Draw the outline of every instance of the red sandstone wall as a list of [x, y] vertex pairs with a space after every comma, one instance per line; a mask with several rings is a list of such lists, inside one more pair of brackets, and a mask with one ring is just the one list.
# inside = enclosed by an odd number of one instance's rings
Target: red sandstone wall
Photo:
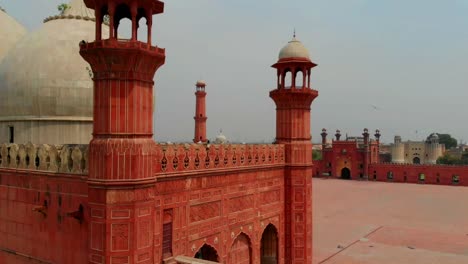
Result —
[[206, 173], [189, 177], [176, 177], [172, 180], [166, 179], [156, 185], [156, 193], [160, 194], [156, 201], [156, 212], [160, 212], [156, 219], [155, 236], [155, 259], [161, 258], [161, 245], [163, 214], [164, 210], [172, 210], [174, 215], [173, 224], [173, 255], [184, 255], [193, 257], [200, 247], [205, 243], [215, 248], [222, 262], [227, 264], [232, 245], [237, 252], [240, 247], [234, 240], [242, 233], [248, 237], [252, 254], [252, 263], [259, 263], [260, 247], [263, 231], [270, 222], [278, 229], [279, 237], [280, 263], [284, 263], [284, 241], [282, 224], [284, 220], [284, 171], [282, 167], [273, 169], [252, 169], [244, 171], [217, 173], [210, 175]]
[[[370, 180], [374, 179], [375, 174], [375, 180], [380, 181], [406, 182], [411, 183], [423, 183], [430, 184], [451, 185], [468, 186], [468, 166], [459, 166], [437, 165], [394, 164], [388, 164], [383, 163], [379, 164], [371, 164], [369, 170], [369, 178]], [[459, 183], [455, 185], [452, 181], [452, 175], [459, 175]], [[419, 174], [421, 173], [425, 174], [425, 178], [424, 182], [419, 182]], [[393, 180], [388, 180], [387, 175], [390, 170], [393, 174]]]
[[[33, 171], [25, 171], [1, 168], [0, 174], [0, 263], [42, 263], [33, 260], [41, 260], [47, 263], [87, 263], [87, 246], [88, 225], [86, 217], [82, 223], [72, 217], [68, 217], [67, 213], [78, 210], [80, 203], [84, 206], [85, 217], [87, 210], [87, 185], [84, 178], [79, 175], [61, 174]], [[32, 209], [43, 205], [46, 200], [48, 205], [45, 211], [46, 217]], [[31, 260], [14, 254], [32, 256]]]
[[[158, 147], [154, 164], [157, 173], [152, 181], [155, 195], [150, 204], [154, 204], [155, 226], [150, 228], [154, 234], [154, 256], [155, 263], [162, 259], [162, 227], [169, 211], [173, 224], [173, 234], [172, 255], [182, 255], [193, 256], [204, 243], [215, 248], [222, 262], [239, 261], [248, 263], [250, 254], [252, 263], [259, 263], [262, 233], [269, 224], [276, 226], [279, 241], [278, 246], [280, 263], [284, 262], [284, 162], [284, 147], [280, 145], [239, 145], [213, 146], [207, 149], [202, 145], [171, 145]], [[88, 242], [89, 215], [87, 177], [79, 174], [58, 173], [68, 159], [62, 158], [61, 166], [55, 166], [53, 171], [40, 171], [35, 167], [30, 169], [0, 168], [0, 242], [0, 263], [86, 263], [89, 257]], [[82, 223], [66, 214], [78, 210], [80, 203], [84, 208], [84, 220]], [[44, 206], [44, 201], [47, 201], [46, 216], [32, 209]], [[127, 243], [140, 243], [144, 237], [139, 237]], [[81, 163], [75, 156], [76, 162], [67, 165], [73, 168]], [[18, 166], [23, 166], [27, 159], [22, 155]], [[117, 239], [125, 238], [130, 239], [132, 234], [123, 235]]]

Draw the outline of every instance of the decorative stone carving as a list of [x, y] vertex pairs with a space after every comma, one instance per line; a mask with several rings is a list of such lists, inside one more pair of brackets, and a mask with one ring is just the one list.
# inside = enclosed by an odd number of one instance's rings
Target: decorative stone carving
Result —
[[89, 169], [88, 171], [89, 165], [88, 166], [89, 154], [89, 149], [88, 145], [85, 145], [83, 148], [83, 164], [84, 162], [83, 170], [83, 174], [88, 174]]
[[49, 151], [49, 165], [48, 170], [54, 172], [58, 172], [58, 168], [57, 159], [59, 156], [59, 154], [56, 146], [52, 145], [51, 144]]
[[38, 150], [39, 165], [38, 168], [40, 170], [46, 170], [48, 169], [49, 147], [48, 145], [44, 144], [42, 146], [41, 144]]
[[10, 144], [9, 149], [9, 168], [17, 168], [19, 161], [18, 153], [19, 147], [17, 144]]
[[0, 147], [0, 157], [1, 155], [0, 163], [0, 167], [8, 167], [8, 149], [7, 144], [2, 144]]
[[36, 169], [36, 163], [37, 151], [37, 147], [33, 144], [30, 142], [29, 142], [25, 145], [26, 155], [26, 160], [27, 158], [26, 166], [27, 164], [26, 169]]
[[74, 173], [81, 173], [82, 171], [82, 169], [81, 168], [83, 155], [81, 149], [77, 146], [75, 146], [72, 151], [71, 156], [73, 163], [72, 169], [71, 172]]

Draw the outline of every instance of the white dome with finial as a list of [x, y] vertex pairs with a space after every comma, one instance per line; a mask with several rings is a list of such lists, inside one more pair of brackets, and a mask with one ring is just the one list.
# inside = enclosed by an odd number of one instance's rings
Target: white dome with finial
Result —
[[206, 86], [206, 82], [203, 80], [199, 80], [196, 82], [196, 86], [198, 87], [202, 87]]
[[[79, 41], [95, 41], [95, 32], [94, 11], [87, 8], [82, 0], [71, 0], [65, 9], [58, 15], [46, 18], [43, 25], [37, 30], [25, 36], [10, 50], [0, 63], [0, 129], [8, 122], [22, 122], [20, 126], [24, 126], [24, 130], [18, 129], [18, 135], [24, 135], [27, 140], [37, 143], [63, 144], [68, 143], [88, 143], [91, 137], [93, 109], [93, 85], [91, 67], [79, 54]], [[73, 129], [86, 136], [73, 137], [74, 132], [63, 138], [64, 142], [56, 136], [48, 136], [56, 132], [43, 130], [48, 126], [51, 130], [54, 124], [65, 124], [71, 124], [66, 127], [55, 127], [55, 129]], [[103, 26], [103, 36], [108, 36], [108, 26]], [[0, 140], [4, 141], [2, 134], [0, 132]], [[43, 129], [39, 133], [33, 129]], [[21, 136], [17, 140], [22, 141]], [[84, 124], [87, 128], [83, 129]]]
[[300, 41], [296, 39], [295, 35], [294, 33], [293, 40], [289, 41], [287, 45], [282, 48], [279, 53], [279, 59], [296, 58], [304, 58], [310, 60], [309, 52], [306, 48]]
[[216, 138], [214, 143], [217, 144], [224, 144], [228, 142], [226, 137], [222, 132], [222, 130], [220, 130], [220, 132]]
[[22, 37], [24, 37], [27, 32], [26, 29], [13, 18], [7, 14], [5, 10], [0, 7], [0, 62], [8, 52]]

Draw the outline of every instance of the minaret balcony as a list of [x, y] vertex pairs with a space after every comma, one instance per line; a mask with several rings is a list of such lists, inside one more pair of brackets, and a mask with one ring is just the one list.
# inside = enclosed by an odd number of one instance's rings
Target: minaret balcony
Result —
[[156, 46], [152, 46], [145, 42], [130, 40], [132, 39], [104, 39], [102, 40], [97, 40], [93, 42], [88, 42], [82, 41], [80, 44], [80, 50], [82, 51], [90, 49], [101, 48], [124, 49], [136, 49], [144, 51], [158, 55], [165, 56], [165, 48], [160, 48]]

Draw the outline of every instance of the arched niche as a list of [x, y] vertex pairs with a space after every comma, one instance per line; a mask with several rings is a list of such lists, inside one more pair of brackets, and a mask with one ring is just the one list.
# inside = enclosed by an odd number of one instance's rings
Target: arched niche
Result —
[[229, 252], [228, 259], [229, 259], [228, 263], [245, 264], [251, 264], [252, 262], [252, 251], [250, 238], [244, 233], [240, 233], [236, 238], [233, 243]]
[[305, 76], [304, 72], [300, 69], [296, 69], [295, 75], [294, 78], [295, 88], [298, 89], [303, 88], [305, 85]]
[[271, 224], [269, 224], [265, 229], [262, 235], [261, 244], [261, 255], [260, 253], [261, 260], [261, 264], [278, 264], [279, 255], [278, 253], [279, 245], [278, 236], [278, 232], [275, 226]]
[[204, 244], [196, 253], [194, 257], [194, 258], [206, 260], [210, 261], [219, 262], [219, 257], [217, 252], [215, 248], [207, 244]]

